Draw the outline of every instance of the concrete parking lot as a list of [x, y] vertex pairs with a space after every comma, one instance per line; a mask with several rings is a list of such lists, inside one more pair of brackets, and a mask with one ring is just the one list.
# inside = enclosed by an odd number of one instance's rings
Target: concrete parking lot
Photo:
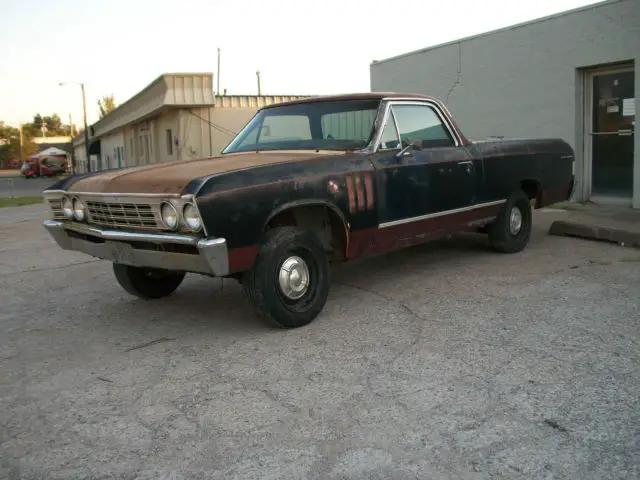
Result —
[[291, 331], [270, 330], [252, 316], [237, 284], [193, 276], [170, 298], [148, 303], [125, 295], [112, 277], [110, 265], [80, 254], [60, 251], [41, 226], [43, 205], [0, 210], [0, 478], [255, 479], [466, 479], [568, 478], [585, 479], [639, 478], [640, 472], [640, 252], [612, 245], [548, 236], [545, 229], [564, 213], [538, 213], [532, 243], [522, 254], [502, 255], [489, 252], [483, 236], [467, 235], [344, 266], [334, 272], [331, 296], [323, 314], [311, 326]]

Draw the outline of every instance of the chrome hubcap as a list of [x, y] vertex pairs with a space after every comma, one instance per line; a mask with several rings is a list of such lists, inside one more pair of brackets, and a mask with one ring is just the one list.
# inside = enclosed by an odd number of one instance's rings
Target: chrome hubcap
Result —
[[296, 300], [302, 297], [306, 292], [309, 286], [309, 270], [307, 265], [303, 259], [297, 256], [293, 256], [286, 259], [280, 268], [279, 275], [279, 285], [282, 292], [288, 299]]
[[510, 221], [509, 223], [510, 233], [515, 236], [519, 233], [522, 227], [522, 214], [521, 210], [517, 207], [513, 207], [510, 214]]

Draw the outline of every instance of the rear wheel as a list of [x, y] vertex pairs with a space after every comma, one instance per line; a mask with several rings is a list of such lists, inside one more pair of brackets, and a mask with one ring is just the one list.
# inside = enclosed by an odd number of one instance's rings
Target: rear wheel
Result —
[[329, 264], [326, 252], [316, 235], [309, 231], [294, 227], [282, 227], [267, 231], [253, 267], [244, 274], [242, 283], [246, 294], [257, 313], [270, 324], [282, 328], [297, 328], [311, 323], [323, 309], [329, 292], [330, 284]]
[[113, 263], [113, 271], [118, 282], [129, 294], [146, 299], [156, 299], [165, 297], [173, 293], [181, 284], [185, 276], [185, 272], [177, 272], [159, 269], [135, 267], [121, 264]]
[[489, 238], [492, 248], [497, 251], [503, 253], [515, 253], [523, 250], [529, 242], [532, 226], [532, 213], [530, 199], [522, 190], [517, 190], [510, 197], [504, 205], [494, 222], [489, 229]]

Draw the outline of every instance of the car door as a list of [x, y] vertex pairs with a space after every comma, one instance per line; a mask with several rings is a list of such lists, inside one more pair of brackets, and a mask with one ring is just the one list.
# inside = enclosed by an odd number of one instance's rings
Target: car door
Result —
[[[476, 174], [473, 158], [469, 151], [459, 143], [444, 120], [436, 105], [425, 102], [414, 102], [396, 101], [390, 103], [377, 151], [372, 157], [377, 170], [377, 185], [380, 196], [378, 216], [380, 226], [421, 220], [431, 215], [445, 214], [450, 211], [470, 206], [474, 200], [476, 189]], [[402, 148], [411, 144], [416, 146], [401, 152]]]

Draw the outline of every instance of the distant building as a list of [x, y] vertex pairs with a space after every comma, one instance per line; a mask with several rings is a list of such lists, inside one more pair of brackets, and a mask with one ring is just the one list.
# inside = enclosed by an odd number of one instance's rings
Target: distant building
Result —
[[53, 136], [51, 137], [35, 137], [31, 140], [38, 146], [38, 152], [41, 152], [50, 148], [57, 148], [63, 150], [69, 154], [73, 153], [72, 136]]
[[559, 137], [570, 143], [576, 152], [575, 170], [576, 182], [574, 197], [577, 201], [613, 202], [640, 208], [640, 140], [635, 121], [640, 102], [640, 0], [608, 0], [581, 8], [371, 63], [370, 70], [372, 91], [394, 91], [424, 93], [438, 97], [446, 103], [465, 134], [471, 138], [491, 136], [522, 137]]
[[[94, 124], [89, 127], [89, 150], [92, 171], [206, 157], [219, 154], [235, 135], [262, 106], [307, 97], [298, 95], [280, 96], [215, 96], [213, 92], [213, 73], [168, 73], [160, 76], [148, 86]], [[72, 140], [77, 172], [87, 172], [84, 134]]]

